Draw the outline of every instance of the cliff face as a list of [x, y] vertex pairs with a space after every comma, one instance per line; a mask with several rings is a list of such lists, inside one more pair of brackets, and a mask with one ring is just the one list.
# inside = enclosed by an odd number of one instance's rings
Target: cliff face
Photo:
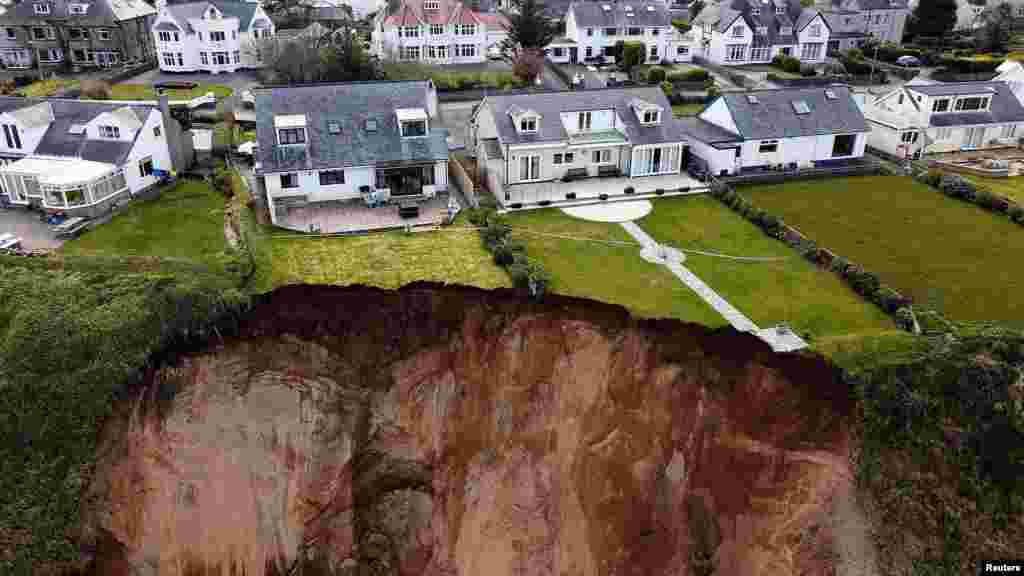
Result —
[[246, 318], [238, 335], [157, 371], [145, 388], [108, 424], [84, 522], [86, 539], [100, 544], [96, 572], [142, 574], [244, 573], [454, 575], [757, 574], [821, 573], [828, 564], [830, 537], [826, 524], [831, 498], [850, 485], [845, 442], [851, 401], [827, 364], [815, 358], [775, 355], [754, 337], [674, 322], [631, 319], [622, 308], [555, 296], [534, 304], [507, 292], [415, 285], [395, 292], [360, 288], [288, 287], [267, 295]]

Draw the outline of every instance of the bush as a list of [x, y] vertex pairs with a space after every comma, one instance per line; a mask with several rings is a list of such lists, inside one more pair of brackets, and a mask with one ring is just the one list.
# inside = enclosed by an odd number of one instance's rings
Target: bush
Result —
[[772, 61], [772, 65], [781, 69], [786, 72], [793, 74], [801, 74], [801, 65], [800, 60], [794, 57], [780, 54], [774, 57]]
[[860, 49], [856, 48], [852, 48], [845, 51], [844, 56], [849, 59], [856, 60], [862, 60], [864, 55]]
[[486, 226], [492, 217], [497, 215], [495, 209], [482, 207], [476, 208], [471, 208], [466, 211], [468, 220], [475, 226], [481, 227]]
[[814, 77], [817, 73], [814, 67], [810, 65], [801, 65], [799, 72], [801, 76], [806, 77]]
[[493, 247], [492, 254], [493, 260], [495, 264], [504, 268], [509, 266], [514, 262], [517, 251], [515, 248], [519, 246], [508, 241], [504, 241], [497, 244]]
[[890, 287], [886, 286], [881, 286], [875, 293], [874, 301], [884, 310], [889, 314], [894, 314], [898, 309], [906, 307], [910, 304], [909, 300], [898, 293]]
[[663, 93], [670, 99], [674, 92], [674, 85], [670, 82], [664, 81], [660, 83], [660, 87]]
[[917, 311], [917, 319], [923, 333], [930, 334], [942, 333], [954, 332], [954, 325], [938, 312], [933, 310]]
[[934, 170], [921, 171], [917, 176], [918, 180], [923, 183], [936, 188], [939, 188], [942, 180], [943, 175], [941, 172]]
[[665, 81], [666, 77], [666, 72], [664, 68], [658, 67], [651, 67], [647, 72], [647, 80], [649, 83], [656, 84]]
[[672, 72], [666, 75], [666, 79], [672, 82], [705, 82], [711, 78], [707, 70], [700, 68], [694, 68], [689, 70]]
[[964, 200], [973, 201], [976, 195], [975, 187], [968, 181], [960, 176], [950, 175], [944, 175], [941, 180], [939, 188], [946, 195]]
[[906, 331], [912, 331], [914, 325], [913, 314], [910, 308], [906, 307], [902, 307], [895, 311], [894, 318], [897, 326]]
[[232, 173], [229, 169], [221, 168], [216, 170], [212, 178], [212, 183], [213, 187], [227, 198], [230, 198], [234, 196], [234, 192], [232, 176]]
[[480, 230], [481, 238], [486, 249], [493, 251], [499, 245], [507, 241], [511, 231], [509, 226], [500, 219], [495, 217], [485, 226]]
[[1007, 211], [1007, 214], [1013, 222], [1020, 224], [1024, 224], [1024, 209], [1019, 205], [1015, 204], [1011, 204]]
[[609, 198], [608, 194], [604, 193], [603, 193], [599, 195], [600, 200], [604, 201], [608, 199]]
[[551, 278], [547, 271], [537, 262], [523, 257], [517, 259], [508, 267], [508, 271], [515, 287], [521, 289], [526, 290], [534, 297], [539, 297], [545, 294], [550, 286]]
[[80, 96], [82, 99], [97, 100], [109, 100], [111, 97], [111, 87], [109, 83], [98, 80], [83, 80], [80, 84]]

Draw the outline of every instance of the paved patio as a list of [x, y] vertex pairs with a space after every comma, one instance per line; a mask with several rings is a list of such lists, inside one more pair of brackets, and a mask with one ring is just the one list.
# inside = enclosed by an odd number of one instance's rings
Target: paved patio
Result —
[[[577, 202], [585, 200], [599, 200], [601, 194], [606, 194], [611, 199], [634, 199], [630, 196], [652, 194], [661, 188], [667, 195], [671, 192], [679, 192], [682, 187], [685, 193], [701, 193], [707, 190], [706, 185], [684, 173], [630, 178], [626, 177], [604, 178], [590, 178], [568, 182], [554, 181], [508, 185], [507, 190], [510, 200], [501, 199], [503, 204], [521, 203], [525, 206], [546, 200], [551, 201], [551, 205], [564, 205], [573, 203], [564, 201], [566, 194], [575, 193]], [[623, 193], [628, 186], [634, 189], [633, 195]]]
[[32, 250], [49, 250], [59, 248], [62, 244], [48, 225], [40, 221], [38, 212], [32, 212], [19, 208], [12, 208], [6, 209], [0, 208], [0, 234], [10, 233], [17, 237], [22, 238], [22, 248]]
[[288, 208], [285, 217], [278, 217], [277, 226], [295, 231], [328, 234], [355, 233], [391, 229], [401, 229], [409, 225], [417, 226], [440, 225], [447, 216], [448, 195], [438, 195], [431, 199], [422, 201], [419, 205], [419, 216], [415, 218], [403, 218], [399, 216], [397, 203], [372, 208], [368, 207], [360, 200], [311, 203], [305, 206]]

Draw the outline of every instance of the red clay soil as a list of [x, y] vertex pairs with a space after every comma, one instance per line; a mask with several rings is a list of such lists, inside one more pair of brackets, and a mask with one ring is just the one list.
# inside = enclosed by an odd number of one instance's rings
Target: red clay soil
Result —
[[556, 296], [534, 303], [511, 291], [415, 284], [396, 291], [357, 287], [292, 286], [265, 295], [244, 320], [237, 334], [158, 371], [148, 386], [108, 424], [83, 526], [86, 540], [116, 542], [117, 557], [136, 573], [184, 574], [229, 573], [229, 566], [244, 567], [247, 574], [300, 572], [304, 574], [501, 575], [832, 574], [840, 561], [831, 520], [834, 499], [849, 497], [848, 428], [853, 406], [830, 364], [817, 357], [775, 354], [754, 336], [667, 320], [637, 320], [620, 307]]

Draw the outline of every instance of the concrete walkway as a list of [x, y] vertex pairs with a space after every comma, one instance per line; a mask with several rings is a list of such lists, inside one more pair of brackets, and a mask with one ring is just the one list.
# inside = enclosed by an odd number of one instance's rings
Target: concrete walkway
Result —
[[640, 200], [636, 201], [627, 201], [611, 203], [606, 203], [564, 207], [560, 209], [568, 215], [582, 220], [613, 223], [627, 222], [640, 219], [650, 213], [653, 207], [649, 200]]
[[[691, 271], [683, 265], [684, 258], [670, 257], [659, 263], [665, 266], [678, 278], [720, 314], [737, 330], [754, 334], [767, 343], [777, 352], [786, 352], [805, 348], [806, 344], [798, 335], [783, 327], [761, 329], [752, 321], [722, 297]], [[642, 253], [669, 254], [672, 249], [661, 246], [634, 222], [622, 222], [621, 226], [642, 246]]]

